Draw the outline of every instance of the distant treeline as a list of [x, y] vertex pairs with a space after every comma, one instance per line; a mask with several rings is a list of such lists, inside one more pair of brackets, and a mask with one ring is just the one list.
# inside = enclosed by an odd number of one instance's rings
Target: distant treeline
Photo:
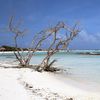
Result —
[[[0, 47], [0, 51], [17, 51], [17, 50], [21, 51], [21, 49], [23, 49], [25, 51], [29, 50], [27, 48], [18, 48], [11, 46], [4, 45]], [[38, 51], [42, 51], [42, 49], [38, 49]], [[33, 48], [33, 50], [34, 50], [34, 49]]]
[[[21, 48], [17, 48], [10, 46], [8, 46], [4, 45], [0, 47], [0, 51], [12, 51], [21, 50]], [[23, 48], [23, 50], [27, 50], [27, 48]]]

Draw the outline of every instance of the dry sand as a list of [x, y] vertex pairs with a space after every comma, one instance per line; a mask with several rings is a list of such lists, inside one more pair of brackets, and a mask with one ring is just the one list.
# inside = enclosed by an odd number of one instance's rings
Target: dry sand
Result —
[[13, 68], [0, 68], [0, 100], [69, 100], [69, 98], [73, 98], [73, 100], [100, 100], [100, 92], [86, 91], [88, 90], [83, 89], [83, 87], [73, 80], [70, 79], [66, 77], [65, 81], [63, 81], [63, 77], [65, 77], [65, 76], [57, 74], [44, 72], [42, 73], [37, 72], [31, 69], [25, 68], [21, 69]]

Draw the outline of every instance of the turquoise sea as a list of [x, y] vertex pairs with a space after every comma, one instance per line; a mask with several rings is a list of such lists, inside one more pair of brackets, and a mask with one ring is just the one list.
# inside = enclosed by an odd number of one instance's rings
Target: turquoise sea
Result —
[[[56, 54], [51, 58], [53, 59], [57, 59], [57, 63], [56, 61], [55, 66], [68, 70], [68, 77], [70, 77], [74, 79], [85, 81], [92, 82], [100, 83], [100, 55], [89, 55], [84, 53], [99, 54], [100, 54], [100, 50], [74, 50], [69, 52], [63, 51], [62, 51]], [[46, 52], [37, 52], [33, 57], [31, 61], [31, 64], [37, 64], [41, 63], [41, 61], [45, 56]], [[9, 61], [7, 60], [11, 61], [15, 60], [15, 55], [14, 57], [13, 53], [4, 53], [0, 54], [0, 61], [7, 61], [5, 60]]]

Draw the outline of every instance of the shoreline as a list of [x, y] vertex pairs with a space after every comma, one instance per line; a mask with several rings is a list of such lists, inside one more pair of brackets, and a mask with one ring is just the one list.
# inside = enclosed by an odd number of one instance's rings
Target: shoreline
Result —
[[[43, 100], [47, 100], [42, 98], [50, 96], [52, 98], [52, 96], [57, 99], [61, 97], [62, 98], [67, 97], [65, 98], [73, 98], [73, 100], [100, 100], [100, 92], [90, 91], [92, 90], [84, 89], [87, 87], [83, 87], [83, 85], [81, 83], [77, 82], [74, 80], [62, 74], [58, 74], [45, 72], [41, 73], [35, 71], [31, 69], [25, 68], [20, 69], [14, 68], [10, 68], [4, 69], [6, 68], [0, 68], [0, 72], [2, 75], [0, 76], [2, 76], [0, 80], [0, 89], [2, 90], [3, 86], [2, 85], [4, 84], [1, 84], [3, 80], [4, 81], [5, 77], [7, 77], [9, 82], [10, 80], [12, 84], [15, 80], [21, 85], [25, 85], [25, 83], [29, 84], [30, 85], [34, 88], [28, 89], [28, 94], [26, 91], [25, 94], [26, 96], [34, 98], [34, 97], [39, 98], [40, 96], [36, 94], [38, 94], [41, 93], [42, 97], [41, 97], [42, 99]], [[30, 94], [29, 92], [34, 90], [31, 89], [35, 89], [34, 91], [38, 93]], [[21, 89], [19, 88], [18, 88], [19, 90], [16, 90], [17, 87], [16, 86], [15, 90], [11, 89], [13, 90], [9, 90], [9, 92], [12, 91], [18, 91]], [[7, 89], [5, 88], [8, 88], [7, 84], [5, 83], [4, 83], [5, 87], [4, 85], [5, 90]], [[59, 95], [57, 96], [59, 97], [55, 97], [54, 93]], [[2, 99], [1, 97], [4, 95], [0, 96], [1, 99], [2, 100], [9, 100], [7, 99]], [[20, 82], [24, 82], [24, 84], [20, 84]], [[44, 92], [48, 93], [47, 95], [45, 94], [44, 93]], [[66, 99], [58, 99], [61, 100], [66, 100]], [[27, 100], [32, 100], [30, 99], [24, 99]], [[38, 99], [32, 99], [35, 100], [40, 100]], [[0, 94], [3, 94], [1, 93], [2, 91], [1, 91]], [[6, 66], [8, 66], [7, 63]], [[4, 91], [4, 92], [8, 92], [6, 91]], [[53, 100], [53, 99], [49, 99], [52, 100]], [[38, 88], [38, 92], [37, 90]], [[10, 100], [12, 100], [11, 98]], [[18, 100], [20, 100], [19, 98]], [[70, 99], [67, 99], [68, 100]]]

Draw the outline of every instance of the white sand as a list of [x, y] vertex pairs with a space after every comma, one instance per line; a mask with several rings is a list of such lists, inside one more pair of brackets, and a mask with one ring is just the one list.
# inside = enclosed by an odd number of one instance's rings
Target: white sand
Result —
[[[15, 69], [10, 68], [4, 69], [5, 68], [0, 68], [0, 100], [65, 100], [66, 97], [71, 98], [73, 98], [73, 100], [100, 100], [100, 92], [96, 92], [83, 90], [83, 88], [79, 85], [78, 87], [78, 83], [75, 83], [74, 81], [67, 78], [66, 77], [66, 81], [63, 81], [63, 76], [60, 76], [56, 74], [48, 73], [45, 72], [41, 73], [33, 71], [31, 70], [33, 69]], [[32, 87], [31, 89], [27, 88], [25, 88], [25, 86], [27, 87], [27, 84]], [[58, 94], [55, 96], [56, 92]], [[45, 99], [47, 98], [52, 98], [50, 99]], [[73, 84], [77, 84], [77, 86], [75, 85]], [[55, 98], [57, 99], [52, 99]], [[34, 93], [33, 91], [34, 89]], [[60, 96], [57, 96], [58, 95]]]
[[28, 93], [27, 92], [21, 84], [19, 84], [17, 78], [19, 77], [19, 73], [15, 70], [9, 69], [0, 69], [0, 100], [32, 100], [29, 98], [31, 97], [27, 95]]

